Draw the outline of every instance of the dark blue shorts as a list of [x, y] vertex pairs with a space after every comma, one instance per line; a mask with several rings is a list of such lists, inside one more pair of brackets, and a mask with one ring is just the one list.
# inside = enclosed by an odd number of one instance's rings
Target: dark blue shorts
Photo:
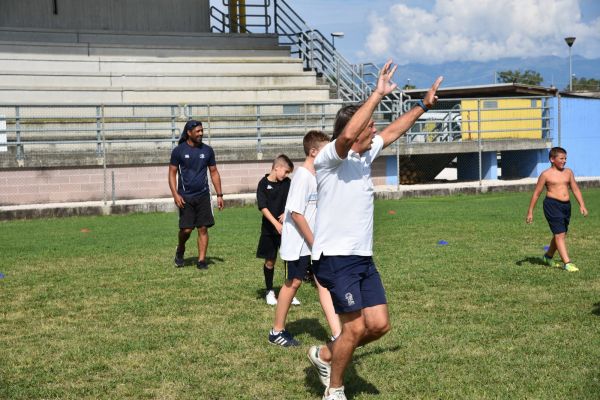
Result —
[[383, 304], [387, 304], [384, 288], [379, 274], [371, 256], [329, 256], [321, 255], [320, 261], [313, 266], [314, 272], [320, 284], [330, 291], [336, 313], [347, 313], [357, 311], [369, 307]]
[[570, 201], [561, 201], [550, 197], [546, 197], [543, 202], [543, 211], [553, 234], [565, 233], [567, 232], [571, 214], [571, 205]]
[[286, 280], [290, 280], [295, 279], [303, 280], [306, 275], [308, 269], [311, 264], [311, 258], [308, 254], [307, 256], [301, 256], [298, 260], [290, 261], [286, 261]]

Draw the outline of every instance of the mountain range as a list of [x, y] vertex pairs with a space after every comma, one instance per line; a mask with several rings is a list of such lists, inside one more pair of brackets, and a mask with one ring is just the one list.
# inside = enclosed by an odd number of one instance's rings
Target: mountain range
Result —
[[[419, 88], [429, 87], [438, 75], [444, 75], [444, 87], [455, 87], [492, 84], [498, 72], [509, 70], [532, 70], [540, 73], [544, 79], [542, 85], [547, 87], [554, 86], [561, 90], [566, 89], [569, 83], [569, 59], [553, 56], [545, 56], [543, 57], [521, 58], [506, 58], [485, 62], [474, 62], [470, 61], [445, 63], [432, 65], [418, 64], [412, 64], [400, 65], [396, 74], [396, 81], [401, 87], [408, 83]], [[580, 56], [572, 56], [572, 67], [573, 75], [578, 78], [600, 79], [600, 59], [587, 59]]]

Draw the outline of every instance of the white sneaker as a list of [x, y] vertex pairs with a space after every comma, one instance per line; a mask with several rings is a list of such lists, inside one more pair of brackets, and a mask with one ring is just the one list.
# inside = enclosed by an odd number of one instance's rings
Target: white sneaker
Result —
[[268, 305], [275, 305], [277, 304], [277, 300], [275, 296], [275, 294], [273, 290], [270, 290], [267, 294], [265, 298], [266, 301]]
[[340, 387], [332, 390], [334, 391], [330, 392], [329, 388], [326, 389], [322, 399], [325, 400], [347, 400], [347, 399], [344, 392], [344, 386]]
[[301, 303], [295, 296], [292, 300], [291, 304], [297, 306], [301, 305]]
[[327, 389], [330, 381], [331, 368], [331, 364], [320, 359], [319, 354], [321, 346], [310, 346], [308, 353], [308, 357], [310, 361], [317, 370], [321, 382]]

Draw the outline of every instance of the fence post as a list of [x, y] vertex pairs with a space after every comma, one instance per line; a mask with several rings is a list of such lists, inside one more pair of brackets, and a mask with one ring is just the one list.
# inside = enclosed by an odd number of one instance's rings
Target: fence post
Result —
[[262, 160], [263, 153], [262, 151], [262, 147], [261, 126], [261, 107], [258, 103], [256, 106], [257, 123], [256, 121], [257, 137], [257, 158], [258, 160]]
[[116, 202], [116, 196], [115, 179], [115, 175], [114, 170], [111, 171], [112, 185], [112, 205], [115, 206]]
[[23, 145], [21, 140], [20, 111], [20, 107], [16, 105], [15, 110], [15, 124], [16, 146], [16, 159], [18, 167], [24, 167], [24, 150]]
[[97, 158], [103, 157], [102, 156], [102, 115], [101, 117], [102, 110], [100, 106], [96, 106], [96, 140], [97, 144], [96, 149]]
[[208, 144], [211, 145], [211, 106], [209, 103], [207, 106], [207, 123], [208, 127], [207, 128], [208, 140]]
[[477, 131], [478, 139], [478, 162], [479, 182], [479, 192], [481, 192], [482, 184], [482, 152], [481, 129], [481, 99], [477, 99], [477, 119], [478, 123], [477, 127], [478, 127]]
[[106, 207], [107, 203], [107, 175], [106, 154], [106, 147], [105, 132], [104, 134], [105, 128], [104, 114], [105, 115], [104, 109], [104, 105], [101, 105], [101, 131], [102, 153], [103, 177], [104, 184], [103, 193], [103, 203]]
[[309, 32], [309, 40], [310, 44], [309, 49], [310, 54], [309, 63], [309, 69], [315, 69], [314, 66], [314, 43], [313, 38], [314, 36], [312, 28]]
[[176, 118], [175, 107], [177, 106], [171, 106], [171, 149], [172, 149], [176, 146], [175, 142], [176, 143], [178, 139], [176, 124]]
[[273, 8], [274, 12], [274, 32], [275, 34], [279, 34], [278, 14], [278, 1], [276, 0], [274, 0], [274, 4]]
[[560, 148], [562, 146], [561, 143], [561, 97], [560, 93], [557, 93], [557, 144]]
[[337, 98], [340, 99], [340, 69], [339, 58], [334, 50], [333, 56], [335, 57], [336, 61], [336, 86]]
[[[400, 167], [400, 140], [397, 140], [396, 147], [396, 156], [397, 178], [397, 191], [400, 191], [401, 182]], [[400, 104], [399, 117], [403, 114], [404, 106], [404, 101], [403, 92], [401, 92], [400, 95]]]

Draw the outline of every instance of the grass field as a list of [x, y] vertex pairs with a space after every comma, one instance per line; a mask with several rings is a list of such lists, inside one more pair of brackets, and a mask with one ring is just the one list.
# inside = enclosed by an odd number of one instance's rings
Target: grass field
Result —
[[[328, 333], [313, 287], [304, 284], [298, 295], [303, 304], [290, 311], [288, 329], [303, 343], [300, 348], [285, 349], [267, 344], [267, 335], [275, 311], [264, 303], [262, 265], [254, 256], [260, 222], [259, 212], [253, 208], [231, 208], [219, 213], [209, 240], [210, 270], [201, 272], [192, 265], [196, 250], [188, 245], [187, 266], [179, 270], [172, 267], [177, 222], [176, 214], [145, 214], [6, 222], [0, 223], [0, 360], [0, 399], [317, 399], [324, 391], [306, 357], [307, 346], [326, 340]], [[600, 229], [600, 189], [583, 191], [590, 216], [582, 218], [575, 201], [568, 247], [581, 272], [569, 273], [541, 266], [537, 260], [551, 237], [538, 203], [533, 226], [524, 223], [530, 193], [442, 197], [376, 202], [375, 229], [375, 258], [386, 286], [393, 330], [381, 340], [357, 351], [347, 375], [346, 394], [353, 399], [600, 399], [600, 253], [597, 247]], [[283, 276], [279, 263], [275, 283], [280, 286]]]

